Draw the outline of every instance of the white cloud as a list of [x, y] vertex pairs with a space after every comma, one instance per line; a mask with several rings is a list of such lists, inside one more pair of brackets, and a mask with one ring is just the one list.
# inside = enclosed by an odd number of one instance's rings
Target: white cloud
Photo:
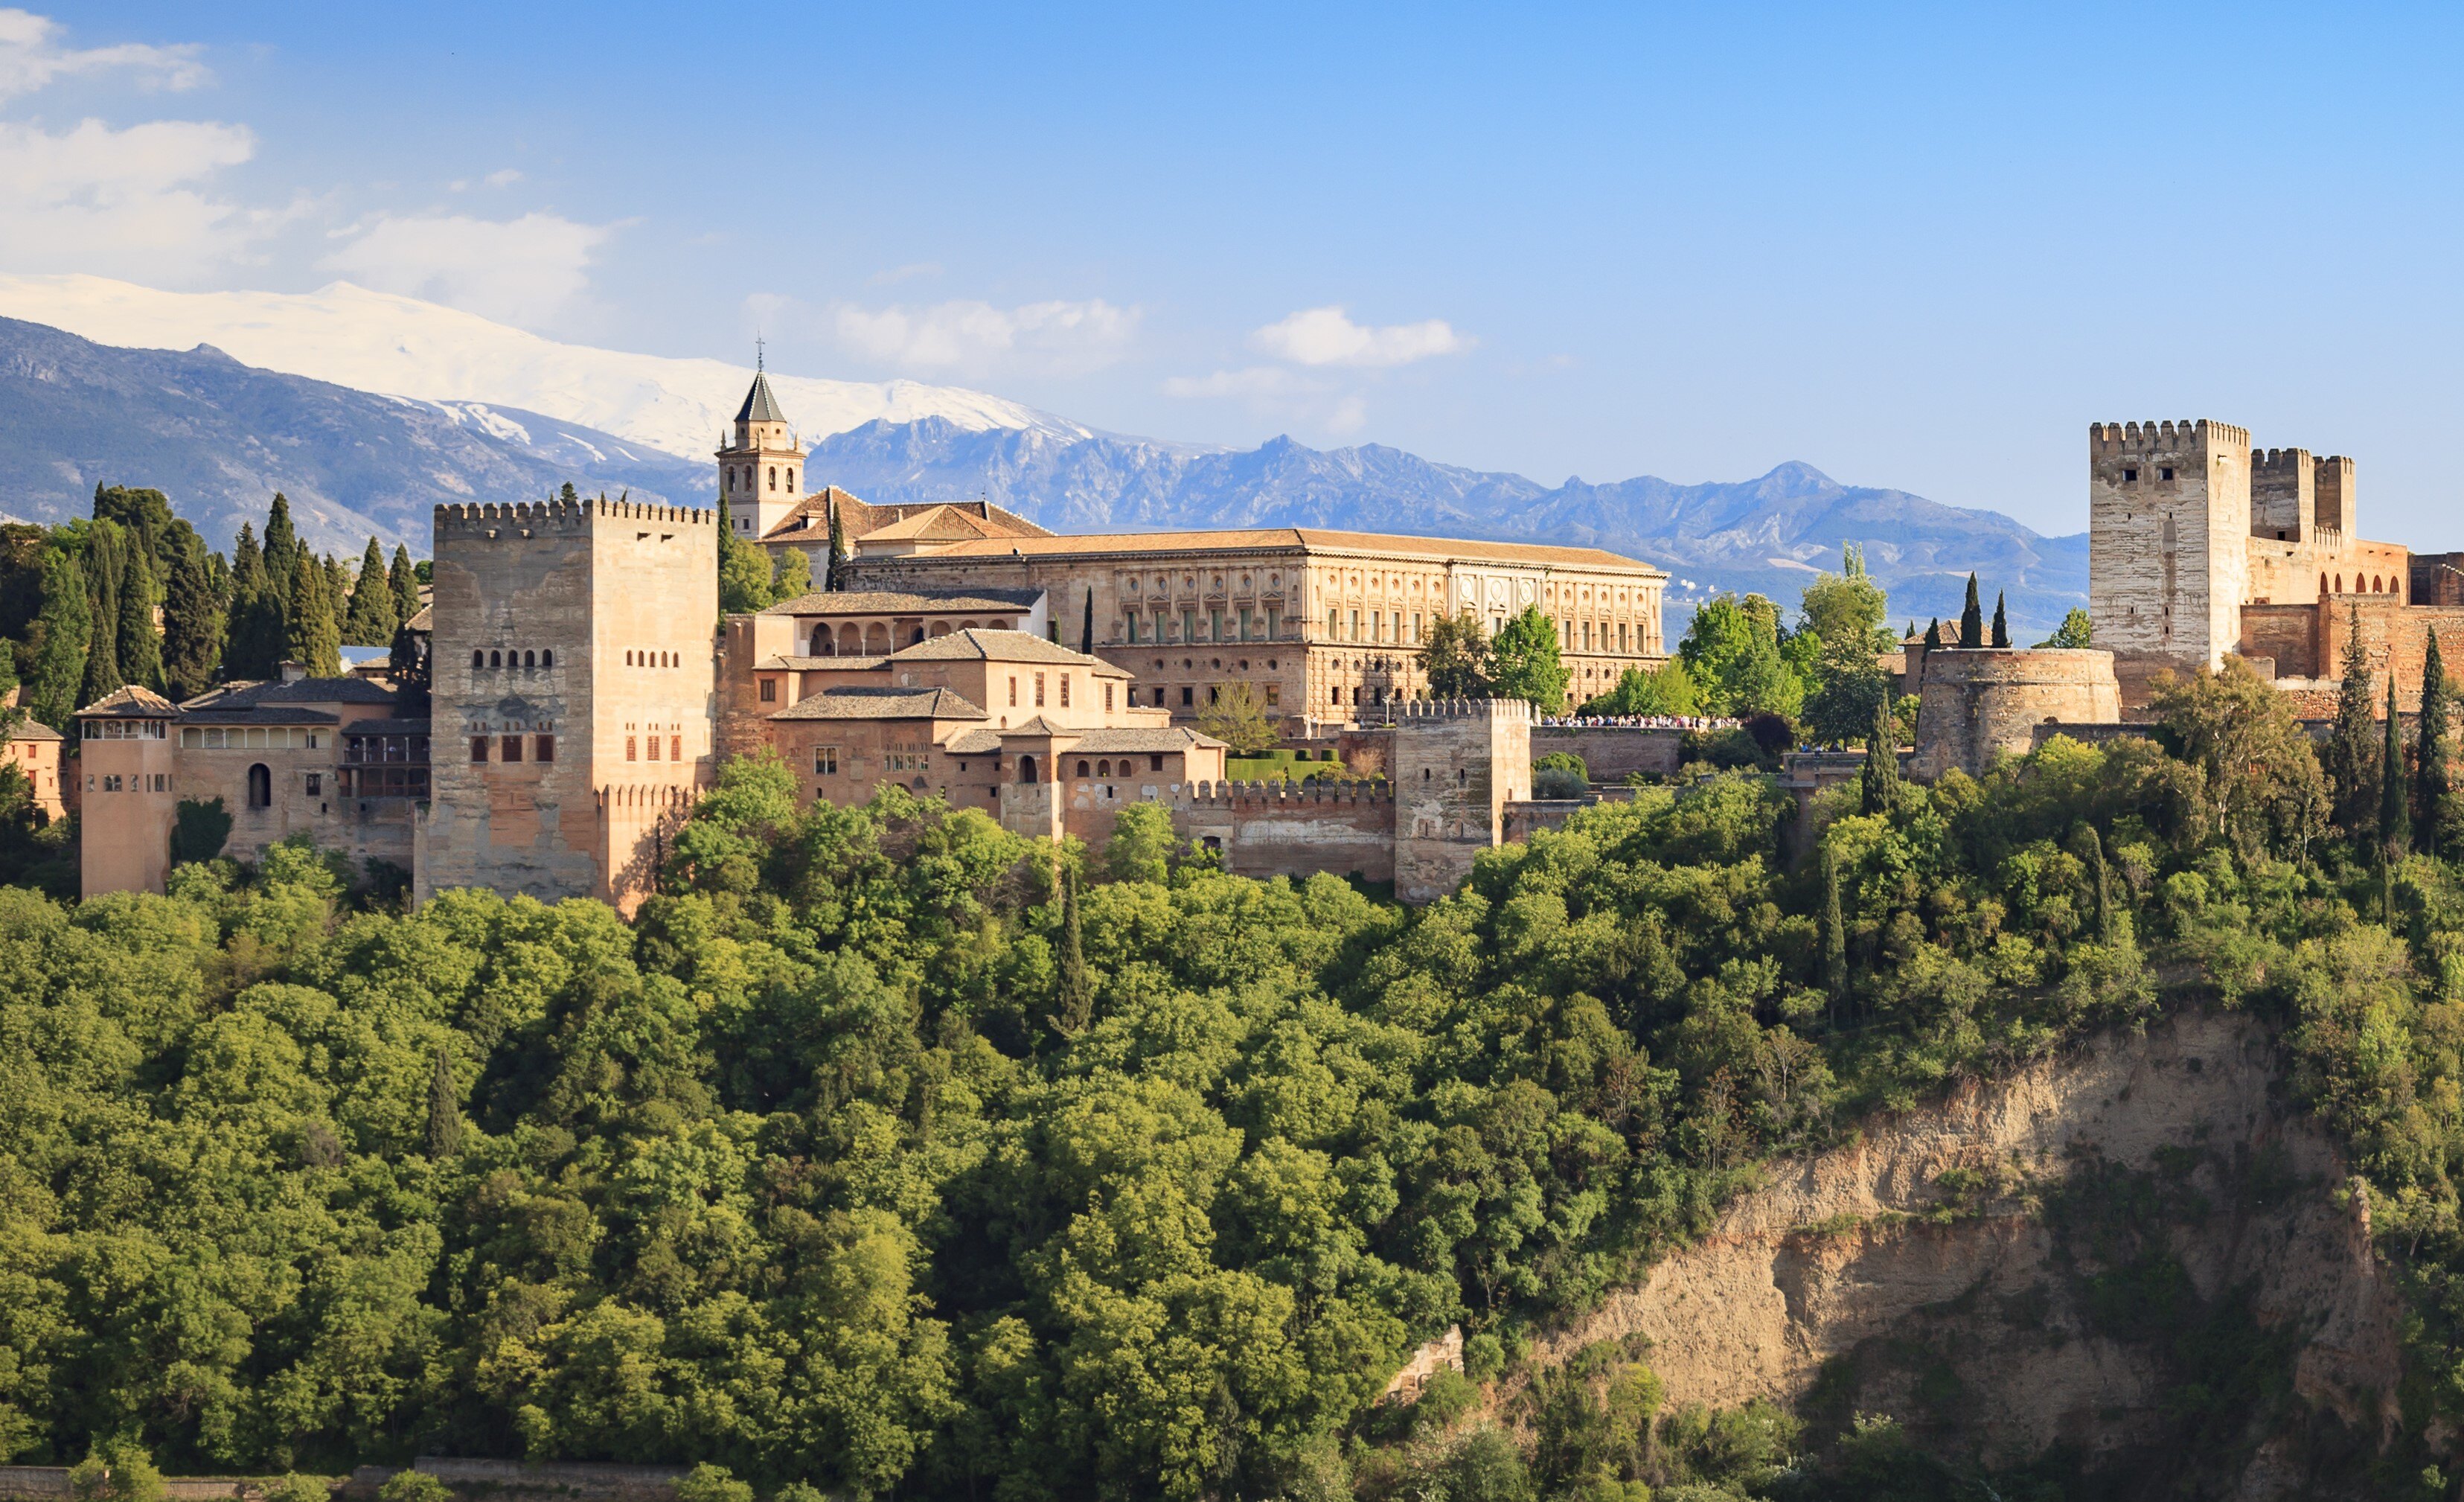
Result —
[[510, 221], [490, 221], [463, 215], [379, 216], [344, 232], [352, 240], [318, 264], [370, 288], [441, 302], [522, 327], [544, 324], [583, 292], [590, 260], [616, 227], [583, 224], [550, 213], [533, 212]]
[[1087, 301], [1042, 301], [1005, 310], [979, 300], [957, 300], [920, 307], [897, 305], [873, 310], [841, 302], [830, 309], [833, 335], [844, 347], [900, 370], [944, 370], [979, 374], [1001, 367], [1027, 367], [1059, 372], [1079, 372], [1107, 366], [1121, 357], [1133, 339], [1140, 312], [1095, 299]]
[[135, 71], [141, 87], [181, 90], [198, 86], [210, 77], [197, 57], [201, 49], [192, 45], [164, 46], [126, 44], [79, 50], [64, 49], [57, 44], [58, 23], [20, 9], [0, 9], [0, 99], [36, 91], [60, 77], [121, 69]]
[[524, 174], [517, 168], [503, 168], [489, 174], [482, 180], [486, 186], [493, 188], [505, 188], [522, 180]]
[[57, 134], [30, 123], [0, 121], [0, 261], [18, 271], [71, 270], [177, 281], [239, 255], [292, 218], [297, 210], [249, 210], [212, 195], [202, 186], [218, 171], [246, 163], [254, 154], [255, 137], [244, 126], [211, 122], [158, 121], [118, 129], [89, 119]]
[[1441, 320], [1377, 327], [1354, 323], [1340, 305], [1302, 310], [1252, 333], [1250, 346], [1273, 357], [1309, 366], [1396, 366], [1468, 349], [1473, 342]]
[[876, 273], [868, 279], [873, 286], [891, 285], [915, 278], [942, 276], [944, 268], [938, 262], [917, 262], [904, 265]]

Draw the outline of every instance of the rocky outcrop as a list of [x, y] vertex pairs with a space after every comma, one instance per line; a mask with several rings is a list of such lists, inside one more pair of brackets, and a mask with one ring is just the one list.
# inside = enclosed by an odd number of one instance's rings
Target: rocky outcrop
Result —
[[1642, 1336], [1671, 1402], [1723, 1407], [1770, 1397], [1815, 1415], [1886, 1412], [1942, 1449], [1992, 1466], [2013, 1466], [2064, 1444], [2093, 1468], [2181, 1448], [2189, 1432], [2230, 1467], [2231, 1493], [2252, 1498], [2308, 1494], [2322, 1465], [2349, 1469], [2391, 1429], [2400, 1301], [2370, 1248], [2365, 1197], [2351, 1193], [2336, 1151], [2320, 1128], [2281, 1098], [2275, 1050], [2261, 1027], [2242, 1016], [2192, 1014], [1961, 1090], [1941, 1106], [1881, 1121], [1849, 1144], [1782, 1167], [1726, 1211], [1712, 1232], [1534, 1350], [1544, 1365], [1599, 1339]]

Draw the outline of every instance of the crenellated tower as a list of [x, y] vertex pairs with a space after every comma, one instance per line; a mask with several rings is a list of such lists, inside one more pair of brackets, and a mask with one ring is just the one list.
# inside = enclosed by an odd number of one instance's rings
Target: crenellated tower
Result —
[[776, 399], [758, 354], [756, 378], [715, 456], [720, 471], [719, 490], [727, 504], [731, 527], [738, 541], [755, 541], [785, 519], [802, 500], [805, 455]]
[[2123, 656], [2190, 668], [2214, 668], [2239, 646], [2241, 607], [2249, 597], [2249, 543], [2255, 520], [2250, 434], [2244, 428], [2202, 420], [2090, 425], [2090, 608], [2097, 645]]

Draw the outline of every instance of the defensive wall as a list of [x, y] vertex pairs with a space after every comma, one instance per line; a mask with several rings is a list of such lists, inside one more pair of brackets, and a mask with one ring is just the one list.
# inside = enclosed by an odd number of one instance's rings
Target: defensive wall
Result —
[[2003, 753], [2024, 754], [2035, 744], [2035, 727], [2047, 720], [2109, 722], [2121, 719], [2121, 695], [2111, 652], [2090, 649], [1987, 649], [1930, 651], [1925, 655], [1911, 774], [1929, 783], [1955, 766], [1975, 775]]
[[1359, 876], [1373, 882], [1392, 881], [1395, 870], [1395, 796], [1389, 784], [1313, 780], [1307, 782], [1209, 783], [1177, 785], [1165, 796], [1177, 837], [1220, 852], [1228, 872], [1263, 878], [1285, 876], [1300, 878], [1322, 872]]
[[[1582, 758], [1595, 783], [1620, 783], [1633, 774], [1654, 779], [1676, 775], [1682, 764], [1685, 731], [1672, 728], [1609, 725], [1597, 726], [1532, 725], [1529, 753], [1533, 762], [1552, 753], [1571, 753]], [[1374, 723], [1346, 727], [1333, 738], [1331, 745], [1348, 772], [1356, 776], [1389, 776], [1393, 758], [1393, 726]]]

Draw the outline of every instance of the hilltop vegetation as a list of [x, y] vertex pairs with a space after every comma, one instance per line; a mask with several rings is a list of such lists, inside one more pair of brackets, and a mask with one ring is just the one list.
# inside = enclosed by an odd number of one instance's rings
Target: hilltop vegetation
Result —
[[[2333, 827], [2316, 758], [2274, 695], [2243, 674], [2186, 685], [2165, 704], [2165, 740], [2054, 746], [1984, 779], [1835, 790], [1809, 860], [1786, 867], [1787, 807], [1761, 778], [1732, 774], [1588, 811], [1563, 830], [1486, 854], [1462, 895], [1409, 915], [1333, 880], [1253, 882], [1177, 850], [1159, 814], [1133, 809], [1108, 849], [1049, 853], [981, 817], [890, 793], [868, 808], [797, 807], [776, 762], [737, 762], [675, 841], [661, 891], [629, 927], [604, 906], [449, 894], [414, 914], [349, 909], [339, 872], [312, 850], [279, 847], [260, 868], [180, 867], [169, 895], [60, 902], [0, 892], [0, 1449], [21, 1462], [73, 1462], [99, 1443], [143, 1447], [166, 1469], [334, 1469], [424, 1452], [713, 1462], [770, 1489], [800, 1482], [853, 1493], [1036, 1498], [1708, 1495], [1950, 1495], [1951, 1476], [1878, 1420], [1810, 1431], [1777, 1409], [1661, 1412], [1645, 1353], [1610, 1353], [1535, 1383], [1514, 1418], [1529, 1445], [1472, 1416], [1459, 1381], [1400, 1415], [1372, 1403], [1410, 1346], [1460, 1321], [1475, 1381], [1518, 1362], [1535, 1327], [1586, 1305], [1706, 1221], [1768, 1156], [1835, 1138], [1859, 1115], [2198, 996], [2281, 1018], [2309, 1099], [2353, 1145], [2382, 1240], [2421, 1294], [2387, 1494], [2421, 1484], [2425, 1426], [2463, 1406], [2454, 1170], [2464, 1117], [2464, 892], [2431, 855], [2374, 864], [2378, 825]], [[2160, 987], [2163, 958], [2203, 981]]]

